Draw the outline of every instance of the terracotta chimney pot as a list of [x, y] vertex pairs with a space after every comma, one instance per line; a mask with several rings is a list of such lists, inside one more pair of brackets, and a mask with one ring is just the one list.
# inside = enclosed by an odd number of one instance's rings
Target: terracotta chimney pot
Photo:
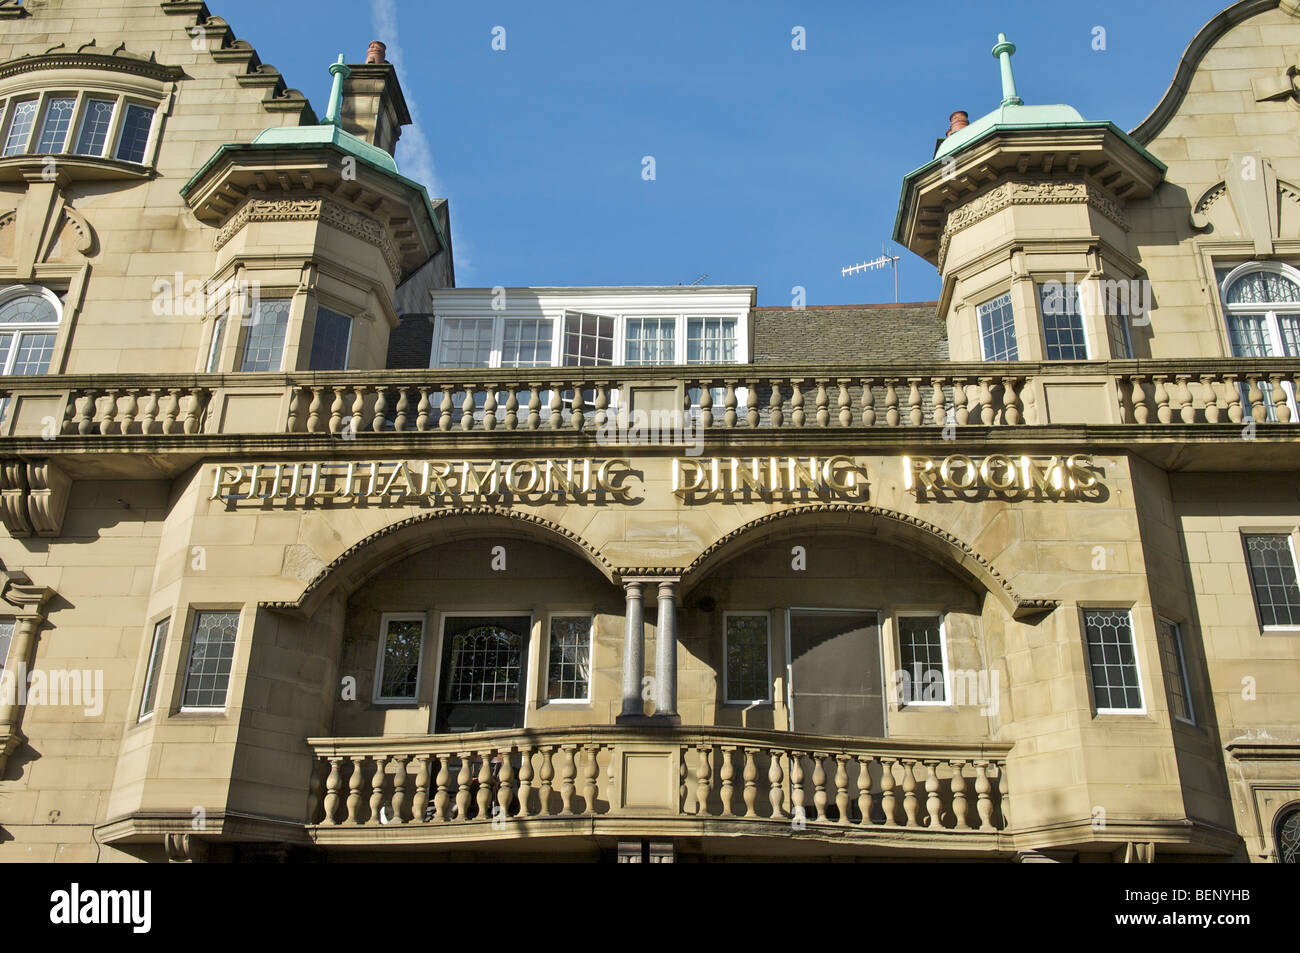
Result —
[[953, 112], [950, 116], [950, 124], [946, 136], [950, 136], [969, 125], [969, 120], [967, 112], [959, 110]]
[[386, 45], [379, 41], [372, 41], [369, 45], [367, 56], [365, 60], [366, 64], [386, 64]]

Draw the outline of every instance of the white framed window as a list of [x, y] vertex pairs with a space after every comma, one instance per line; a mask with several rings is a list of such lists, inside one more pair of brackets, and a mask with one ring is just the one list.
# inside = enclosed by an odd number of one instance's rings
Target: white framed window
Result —
[[186, 669], [181, 705], [181, 711], [223, 711], [226, 704], [238, 630], [239, 612], [235, 610], [202, 610], [195, 612], [189, 656]]
[[291, 300], [287, 299], [261, 299], [257, 301], [246, 332], [240, 370], [246, 372], [267, 372], [282, 370], [284, 347], [290, 312]]
[[1300, 355], [1300, 271], [1285, 264], [1268, 262], [1250, 262], [1234, 268], [1221, 281], [1221, 293], [1232, 357], [1271, 357]]
[[374, 703], [408, 703], [417, 700], [422, 664], [425, 627], [424, 613], [386, 613], [382, 615], [373, 693]]
[[491, 367], [494, 321], [490, 318], [448, 318], [438, 322], [436, 361], [434, 366], [441, 368]]
[[725, 612], [724, 617], [724, 648], [723, 671], [724, 703], [762, 704], [772, 702], [770, 615], [765, 612]]
[[1037, 286], [1044, 341], [1045, 358], [1050, 361], [1067, 360], [1088, 360], [1089, 352], [1080, 293], [1078, 285], [1073, 283], [1049, 282]]
[[983, 358], [987, 361], [1011, 361], [1018, 360], [1018, 349], [1016, 340], [1014, 316], [1011, 294], [1008, 292], [979, 305], [977, 309]]
[[1180, 626], [1176, 623], [1159, 616], [1157, 620], [1162, 665], [1165, 675], [1171, 712], [1176, 719], [1195, 726], [1195, 718]]
[[564, 332], [561, 359], [562, 366], [610, 366], [614, 364], [616, 330], [616, 318], [612, 316], [578, 312], [566, 312], [564, 319]]
[[502, 322], [502, 343], [500, 351], [500, 366], [513, 368], [548, 367], [552, 365], [553, 335], [552, 321], [541, 318], [505, 318]]
[[159, 105], [122, 92], [97, 90], [49, 90], [38, 94], [17, 94], [0, 101], [0, 152], [3, 156], [68, 154], [119, 160], [139, 165], [146, 162]]
[[899, 686], [907, 688], [899, 702], [906, 707], [949, 705], [951, 696], [950, 680], [943, 614], [930, 611], [908, 611], [895, 614], [899, 667], [902, 677], [898, 679]]
[[52, 291], [41, 286], [18, 285], [0, 289], [0, 375], [33, 375], [48, 373], [62, 312], [62, 302]]
[[737, 330], [735, 318], [693, 318], [687, 321], [687, 344], [685, 364], [724, 364], [735, 363], [737, 358]]
[[1125, 608], [1083, 609], [1085, 639], [1090, 670], [1094, 707], [1097, 714], [1145, 714], [1131, 613]]
[[550, 615], [549, 626], [546, 699], [550, 702], [590, 702], [591, 658], [594, 616], [588, 613], [558, 613]]
[[138, 715], [138, 722], [146, 721], [154, 715], [158, 684], [167, 635], [169, 630], [170, 618], [165, 618], [155, 623], [147, 665], [145, 679]]
[[1300, 586], [1297, 582], [1297, 565], [1292, 535], [1288, 533], [1245, 533], [1243, 537], [1252, 592], [1261, 628], [1265, 631], [1300, 631]]
[[667, 365], [677, 363], [676, 342], [676, 331], [677, 319], [673, 317], [628, 317], [625, 323], [624, 363], [629, 366], [644, 365]]
[[309, 370], [345, 370], [347, 365], [353, 321], [352, 317], [322, 306], [318, 306], [313, 334], [312, 348], [309, 361]]

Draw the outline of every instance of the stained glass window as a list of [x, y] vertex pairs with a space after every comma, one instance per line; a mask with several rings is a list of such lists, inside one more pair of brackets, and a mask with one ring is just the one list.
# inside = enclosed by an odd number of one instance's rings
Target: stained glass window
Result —
[[584, 700], [589, 697], [591, 638], [593, 621], [590, 615], [576, 616], [552, 616], [550, 622], [549, 660], [548, 671], [548, 698], [552, 700]]
[[385, 617], [381, 653], [381, 665], [377, 680], [379, 686], [376, 695], [378, 700], [412, 700], [416, 698], [424, 629], [423, 619], [414, 617]]
[[1300, 589], [1297, 585], [1296, 567], [1290, 535], [1285, 534], [1253, 534], [1244, 536], [1251, 583], [1261, 625], [1267, 628], [1285, 628], [1300, 627]]
[[1130, 613], [1125, 609], [1095, 609], [1084, 612], [1087, 649], [1092, 678], [1094, 702], [1097, 712], [1142, 711], [1143, 707]]
[[202, 709], [223, 708], [226, 702], [234, 654], [239, 613], [235, 611], [203, 611], [196, 613], [189, 662], [186, 673], [182, 707]]
[[770, 699], [769, 646], [769, 620], [766, 614], [736, 614], [726, 616], [726, 701], [764, 701]]
[[1014, 319], [1011, 295], [1007, 293], [982, 304], [978, 308], [983, 358], [989, 361], [1018, 360], [1018, 349], [1016, 341]]

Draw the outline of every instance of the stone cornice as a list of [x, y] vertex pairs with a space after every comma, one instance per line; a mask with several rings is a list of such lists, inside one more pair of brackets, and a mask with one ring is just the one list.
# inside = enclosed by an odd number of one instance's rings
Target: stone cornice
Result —
[[111, 54], [82, 51], [61, 53], [49, 52], [16, 58], [0, 63], [0, 80], [24, 73], [45, 70], [91, 69], [121, 72], [144, 77], [162, 82], [176, 81], [185, 77], [183, 68], [158, 63], [151, 53], [148, 59], [119, 51]]

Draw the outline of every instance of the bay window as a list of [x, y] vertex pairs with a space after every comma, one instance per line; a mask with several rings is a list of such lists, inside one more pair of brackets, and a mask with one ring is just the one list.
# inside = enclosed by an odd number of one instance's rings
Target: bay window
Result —
[[156, 104], [137, 101], [123, 92], [63, 90], [33, 95], [16, 95], [0, 101], [1, 154], [5, 157], [24, 155], [72, 155], [115, 159], [135, 164], [145, 164], [157, 109]]

